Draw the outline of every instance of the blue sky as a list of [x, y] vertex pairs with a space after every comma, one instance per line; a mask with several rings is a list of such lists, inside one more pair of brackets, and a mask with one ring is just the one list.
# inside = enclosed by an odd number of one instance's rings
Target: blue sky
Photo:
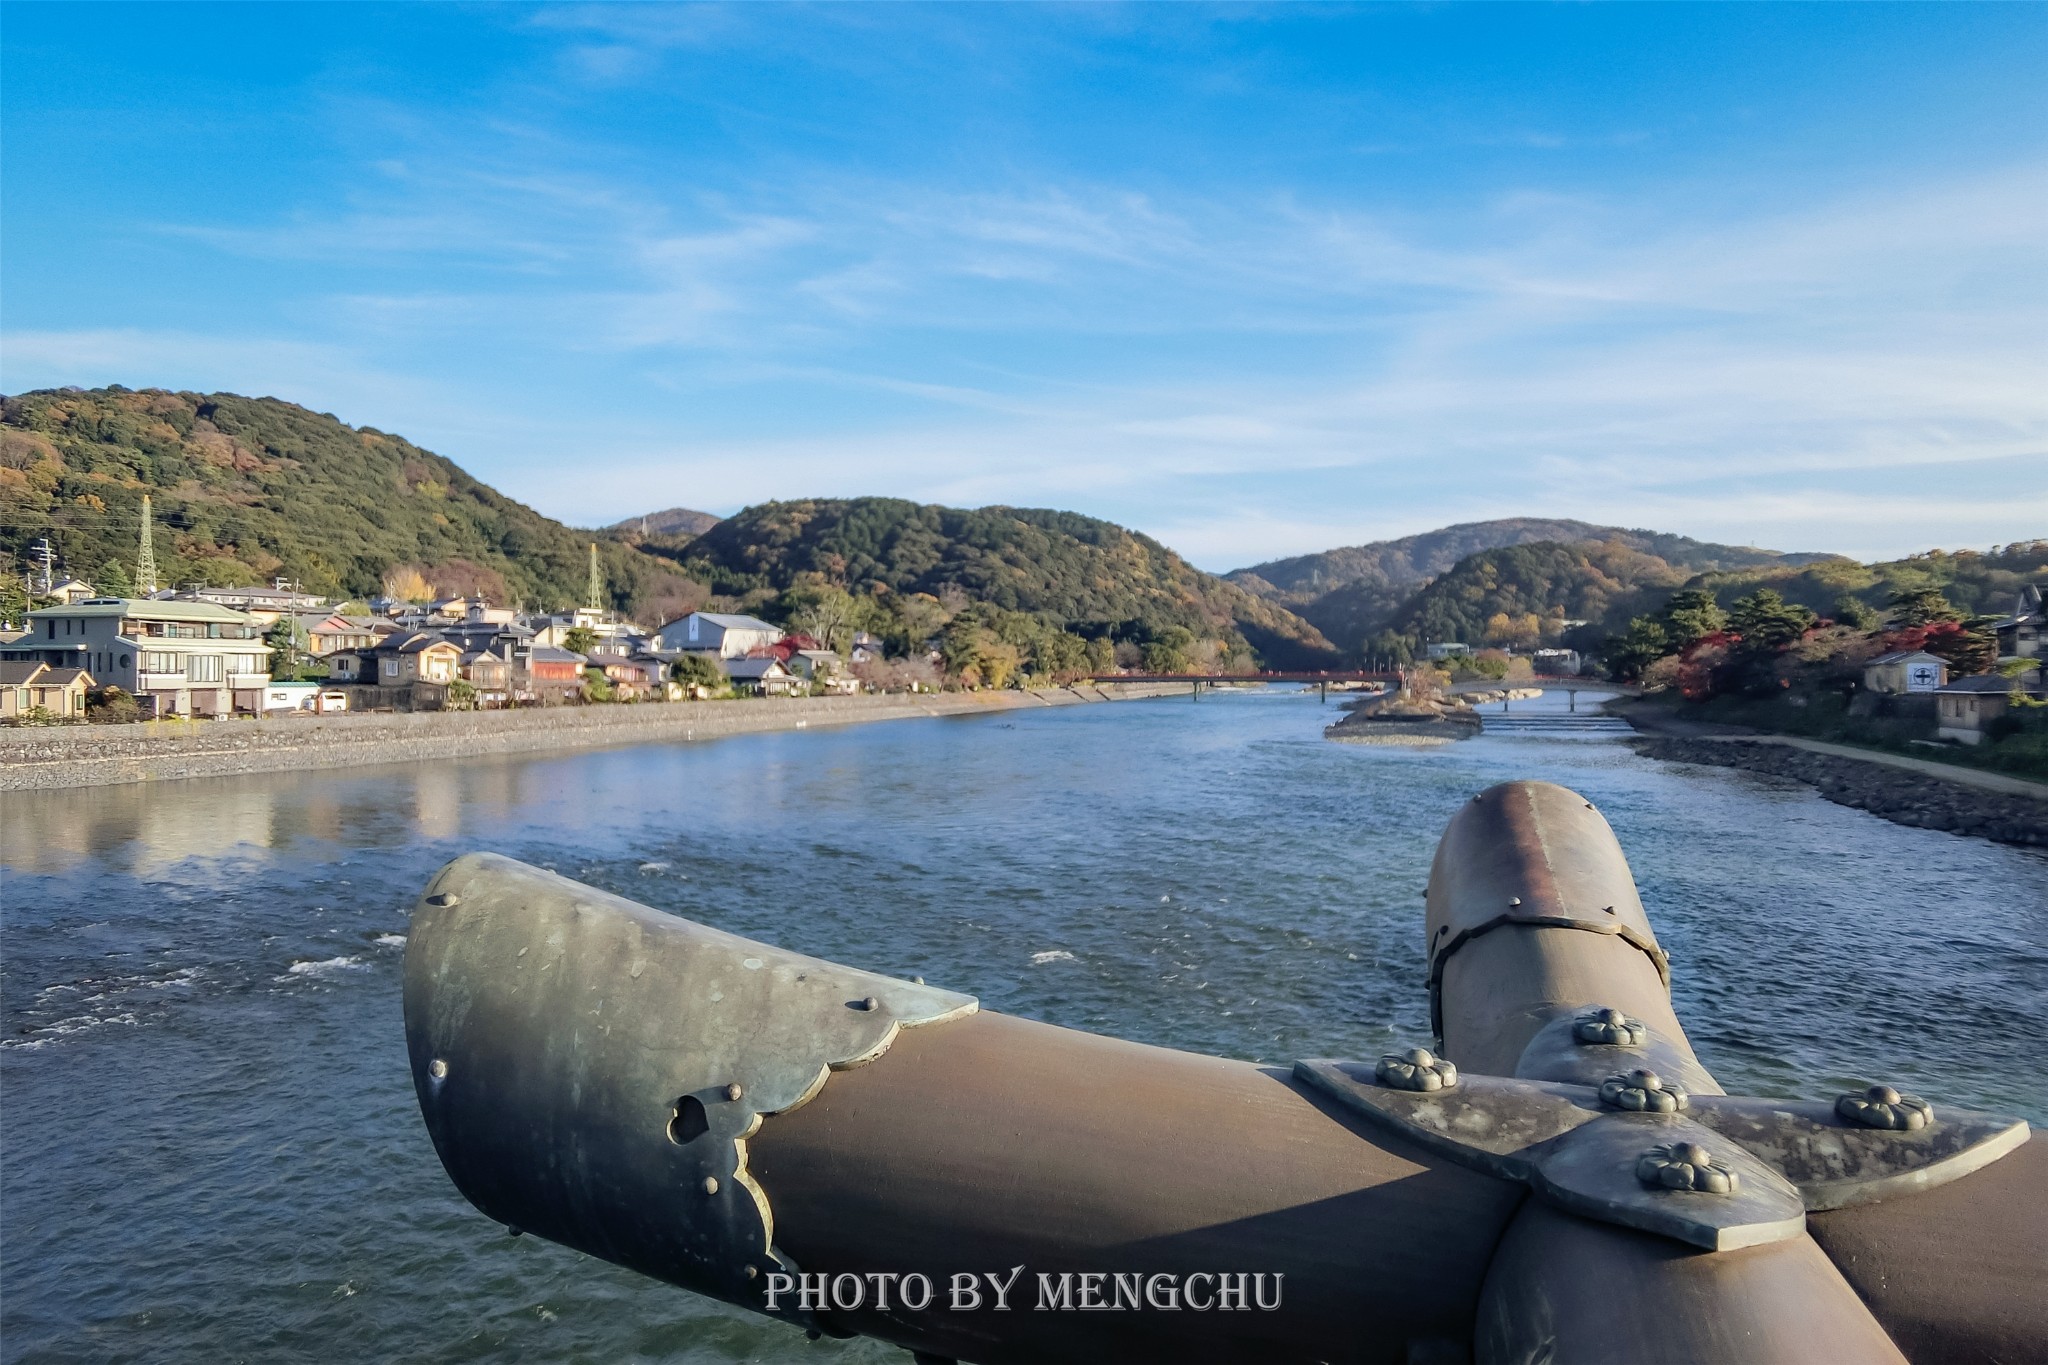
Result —
[[1212, 569], [1498, 515], [1575, 516], [1733, 541], [1872, 556], [2048, 535], [2048, 6], [1642, 5], [1372, 7], [8, 5], [1, 12], [0, 382], [9, 392], [75, 382], [267, 393], [411, 437], [551, 515], [586, 524], [680, 503], [722, 513], [763, 498], [864, 493], [1072, 508], [1148, 530]]

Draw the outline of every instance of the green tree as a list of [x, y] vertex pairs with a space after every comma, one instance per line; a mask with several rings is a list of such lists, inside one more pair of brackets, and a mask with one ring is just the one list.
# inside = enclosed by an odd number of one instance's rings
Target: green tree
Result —
[[563, 648], [577, 654], [586, 654], [593, 648], [597, 641], [596, 633], [588, 627], [578, 626], [570, 629], [563, 635]]
[[673, 680], [685, 687], [702, 687], [713, 693], [723, 691], [727, 685], [726, 676], [712, 659], [701, 653], [686, 653], [671, 665], [670, 675]]
[[617, 700], [617, 695], [611, 681], [599, 667], [591, 666], [584, 670], [581, 691], [582, 699], [587, 702], [598, 703], [609, 703]]
[[1627, 681], [1639, 680], [1652, 663], [1674, 652], [1669, 633], [1659, 620], [1648, 616], [1639, 616], [1631, 619], [1624, 634], [1610, 639], [1604, 648], [1605, 658], [1617, 678]]
[[134, 590], [126, 570], [119, 560], [110, 558], [103, 564], [94, 576], [94, 586], [100, 596], [125, 598], [133, 596]]
[[1860, 599], [1850, 594], [1844, 594], [1836, 599], [1832, 609], [1834, 619], [1841, 625], [1853, 630], [1866, 633], [1877, 630], [1882, 624], [1882, 619], [1876, 611]]
[[1362, 652], [1368, 661], [1380, 667], [1399, 667], [1414, 660], [1416, 643], [1413, 636], [1389, 630], [1383, 630], [1367, 638], [1362, 647]]
[[479, 709], [479, 694], [473, 683], [463, 679], [456, 679], [450, 683], [447, 695], [448, 710], [467, 711]]
[[778, 606], [788, 628], [817, 640], [823, 647], [842, 653], [850, 649], [853, 632], [878, 614], [872, 607], [837, 586], [805, 584], [793, 587], [781, 595]]
[[0, 624], [20, 628], [24, 626], [27, 612], [31, 609], [28, 593], [24, 584], [16, 575], [9, 574], [0, 578]]
[[1172, 626], [1159, 632], [1155, 638], [1143, 646], [1144, 660], [1147, 671], [1155, 673], [1179, 673], [1189, 671], [1192, 667], [1191, 652], [1196, 641], [1194, 634], [1184, 627]]
[[1890, 596], [1888, 602], [1889, 613], [1893, 626], [1900, 629], [1959, 619], [1959, 613], [1940, 591], [1931, 587], [1897, 589]]
[[310, 657], [299, 643], [294, 618], [285, 615], [274, 623], [263, 637], [270, 649], [269, 672], [273, 679], [281, 681], [293, 681], [320, 675]]
[[1661, 615], [1669, 643], [1669, 652], [1680, 651], [1700, 639], [1724, 629], [1728, 620], [1727, 614], [1721, 609], [1712, 592], [1703, 589], [1689, 588], [1677, 592], [1666, 605]]
[[1803, 606], [1786, 602], [1780, 593], [1773, 589], [1762, 588], [1732, 604], [1728, 624], [1741, 638], [1744, 651], [1750, 653], [1777, 652], [1798, 641], [1817, 619], [1816, 614]]

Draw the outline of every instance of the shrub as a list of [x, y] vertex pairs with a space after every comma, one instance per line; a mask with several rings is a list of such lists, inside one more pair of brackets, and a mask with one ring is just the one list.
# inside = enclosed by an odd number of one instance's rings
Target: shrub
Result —
[[134, 697], [115, 685], [107, 684], [90, 689], [86, 695], [86, 716], [89, 721], [97, 723], [127, 723], [140, 719], [140, 708]]

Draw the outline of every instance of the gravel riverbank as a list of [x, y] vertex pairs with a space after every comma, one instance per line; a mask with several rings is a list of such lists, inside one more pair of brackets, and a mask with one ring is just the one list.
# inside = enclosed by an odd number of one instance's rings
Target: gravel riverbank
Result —
[[300, 718], [12, 728], [0, 730], [0, 791], [63, 788], [291, 770], [719, 738], [738, 734], [897, 719], [971, 714], [1183, 694], [1177, 685], [1108, 685], [1046, 690], [733, 700], [708, 702], [547, 708], [509, 711], [342, 715]]
[[1896, 823], [1978, 837], [2021, 846], [2048, 847], [2048, 787], [2039, 796], [1987, 790], [1961, 780], [1830, 753], [1819, 753], [1766, 739], [1705, 738], [1647, 735], [1628, 741], [1642, 755], [1659, 760], [1741, 768], [1812, 785], [1829, 800], [1869, 812]]

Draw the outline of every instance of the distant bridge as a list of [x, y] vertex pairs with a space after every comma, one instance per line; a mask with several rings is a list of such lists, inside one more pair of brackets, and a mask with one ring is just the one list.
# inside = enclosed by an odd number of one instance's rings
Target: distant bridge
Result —
[[[1255, 683], [1297, 683], [1317, 686], [1322, 699], [1326, 703], [1329, 687], [1338, 684], [1378, 683], [1399, 686], [1403, 678], [1397, 671], [1271, 671], [1227, 674], [1168, 673], [1110, 673], [1091, 675], [1079, 680], [1091, 683], [1189, 683], [1194, 699], [1199, 700], [1203, 686]], [[1574, 676], [1536, 675], [1530, 678], [1511, 681], [1479, 680], [1458, 684], [1452, 690], [1490, 690], [1503, 687], [1532, 687], [1547, 691], [1592, 691], [1638, 696], [1642, 690], [1632, 685]]]
[[1326, 702], [1328, 689], [1333, 684], [1349, 684], [1375, 682], [1399, 685], [1399, 673], [1359, 671], [1338, 672], [1328, 671], [1274, 671], [1229, 674], [1165, 673], [1112, 673], [1092, 675], [1080, 680], [1093, 683], [1186, 683], [1192, 686], [1193, 696], [1198, 700], [1203, 686], [1254, 683], [1296, 683], [1317, 685]]

